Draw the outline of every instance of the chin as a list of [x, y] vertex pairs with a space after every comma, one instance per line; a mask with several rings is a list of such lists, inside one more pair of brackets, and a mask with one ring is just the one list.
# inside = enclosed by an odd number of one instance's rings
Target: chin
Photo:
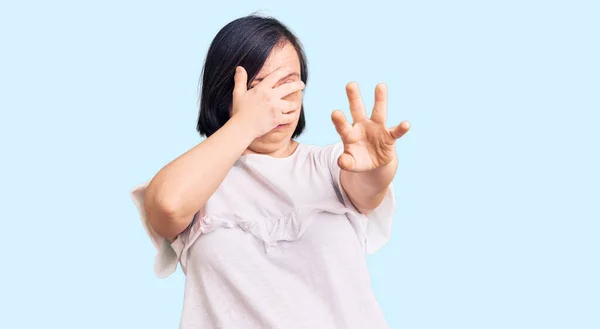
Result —
[[292, 137], [293, 133], [295, 130], [297, 124], [289, 124], [287, 125], [281, 126], [274, 129], [270, 132], [256, 139], [251, 143], [250, 147], [254, 152], [261, 153], [270, 153], [274, 152], [283, 147], [286, 146]]

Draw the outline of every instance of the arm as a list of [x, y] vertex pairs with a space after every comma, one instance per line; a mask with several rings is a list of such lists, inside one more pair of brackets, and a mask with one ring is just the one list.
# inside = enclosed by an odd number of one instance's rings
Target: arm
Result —
[[282, 84], [276, 88], [273, 88], [278, 81], [290, 73], [283, 69], [278, 69], [271, 73], [249, 92], [247, 88], [247, 72], [239, 66], [235, 74], [235, 84], [233, 92], [231, 119], [207, 139], [163, 167], [148, 184], [144, 199], [144, 207], [149, 223], [157, 234], [167, 239], [172, 240], [187, 228], [194, 216], [206, 203], [223, 181], [235, 162], [248, 147], [254, 139], [267, 133], [280, 124], [290, 123], [297, 118], [296, 104], [282, 99], [286, 96], [304, 88], [302, 81]]
[[398, 166], [398, 160], [395, 148], [396, 140], [403, 136], [410, 128], [410, 124], [405, 121], [392, 128], [386, 128], [387, 98], [387, 87], [382, 84], [377, 85], [375, 92], [375, 102], [371, 118], [367, 118], [365, 109], [356, 83], [349, 83], [346, 87], [352, 117], [354, 121], [352, 125], [347, 121], [343, 113], [339, 110], [332, 112], [332, 120], [344, 145], [344, 151], [338, 159], [338, 165], [341, 169], [340, 178], [340, 183], [355, 208], [362, 213], [367, 214], [379, 206], [384, 199], [388, 188], [392, 182]]
[[204, 141], [169, 163], [156, 174], [147, 187], [144, 203], [148, 219], [152, 227], [159, 235], [172, 240], [188, 226], [195, 213], [204, 206], [204, 205], [220, 185], [235, 162], [253, 140], [252, 135], [248, 133], [241, 121], [232, 118], [220, 129]]
[[390, 184], [391, 184], [396, 172], [398, 164], [397, 154], [394, 154], [393, 160], [386, 165], [369, 171], [361, 172], [356, 172], [341, 170], [340, 178], [342, 187], [350, 199], [355, 208], [363, 214], [368, 214], [380, 205], [384, 198]]

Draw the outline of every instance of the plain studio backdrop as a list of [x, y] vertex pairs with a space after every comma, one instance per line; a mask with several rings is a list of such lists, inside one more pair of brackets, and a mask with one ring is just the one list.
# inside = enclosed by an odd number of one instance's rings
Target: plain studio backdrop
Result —
[[349, 114], [344, 85], [357, 80], [368, 108], [372, 107], [374, 86], [380, 81], [389, 85], [389, 126], [409, 119], [413, 129], [396, 144], [400, 162], [395, 182], [398, 205], [391, 242], [368, 259], [373, 288], [392, 329], [443, 328], [600, 328], [600, 114], [600, 4], [595, 1], [460, 1], [335, 2], [277, 1], [201, 2], [111, 1], [77, 2], [5, 1], [0, 6], [0, 65], [1, 217], [0, 328], [177, 328], [182, 307], [184, 276], [180, 271], [164, 281], [153, 276], [154, 247], [146, 236], [128, 192], [132, 187], [151, 178], [161, 167], [202, 140], [195, 131], [199, 76], [209, 44], [219, 29], [233, 19], [256, 11], [279, 18], [297, 34], [306, 48], [310, 74], [304, 98], [308, 127], [300, 141], [323, 145], [339, 140], [329, 116], [335, 108]]

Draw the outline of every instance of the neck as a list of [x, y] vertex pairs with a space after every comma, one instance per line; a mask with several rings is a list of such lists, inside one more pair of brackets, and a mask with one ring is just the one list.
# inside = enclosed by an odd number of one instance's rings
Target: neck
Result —
[[298, 146], [298, 142], [292, 139], [290, 139], [279, 145], [250, 145], [243, 154], [258, 154], [265, 155], [277, 158], [284, 158], [289, 156], [293, 154]]

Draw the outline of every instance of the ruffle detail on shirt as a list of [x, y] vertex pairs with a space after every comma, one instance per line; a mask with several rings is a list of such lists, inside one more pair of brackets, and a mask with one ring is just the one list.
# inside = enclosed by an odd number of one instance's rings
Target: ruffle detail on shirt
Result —
[[[256, 238], [264, 243], [265, 252], [269, 253], [275, 250], [279, 242], [286, 241], [294, 241], [300, 239], [318, 216], [317, 215], [324, 212], [339, 214], [344, 214], [352, 211], [341, 204], [338, 206], [314, 206], [297, 208], [279, 217], [266, 217], [254, 218], [248, 215], [243, 215], [239, 213], [219, 213], [209, 214], [199, 217], [194, 223], [191, 228], [190, 235], [191, 239], [186, 243], [189, 247], [200, 235], [209, 233], [220, 228], [238, 228], [252, 235]], [[186, 253], [184, 249], [184, 258]]]

